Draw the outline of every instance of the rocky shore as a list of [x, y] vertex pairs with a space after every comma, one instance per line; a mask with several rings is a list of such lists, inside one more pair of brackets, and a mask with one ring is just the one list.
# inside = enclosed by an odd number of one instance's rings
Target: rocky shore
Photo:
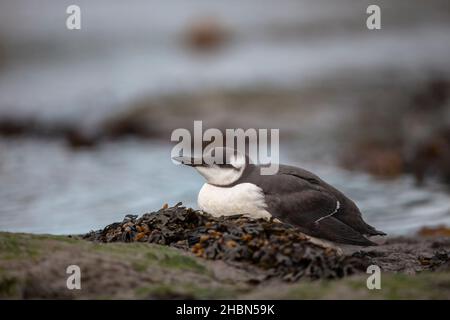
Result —
[[[450, 238], [444, 229], [425, 229], [422, 233], [412, 237], [388, 238], [377, 247], [363, 248], [341, 255], [335, 250], [314, 244], [290, 226], [272, 221], [254, 220], [239, 216], [218, 219], [201, 212], [179, 206], [165, 207], [155, 212], [145, 214], [140, 217], [127, 215], [122, 222], [113, 223], [101, 230], [78, 236], [58, 236], [0, 233], [0, 298], [132, 298], [153, 299], [176, 298], [280, 298], [295, 299], [310, 298], [419, 299], [450, 298]], [[66, 286], [66, 268], [70, 265], [77, 265], [81, 268], [82, 290], [68, 290]], [[367, 290], [367, 266], [377, 264], [382, 270], [381, 290]]]

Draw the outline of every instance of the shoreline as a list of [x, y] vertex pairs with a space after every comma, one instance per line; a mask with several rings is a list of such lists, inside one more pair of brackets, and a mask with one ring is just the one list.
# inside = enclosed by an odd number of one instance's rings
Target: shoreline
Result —
[[[181, 207], [164, 208], [149, 215], [158, 221], [150, 220], [152, 230], [168, 234], [170, 228], [172, 233], [161, 244], [161, 238], [143, 238], [136, 235], [132, 238], [121, 237], [129, 232], [117, 234], [103, 242], [98, 236], [112, 236], [111, 230], [116, 230], [124, 225], [132, 231], [131, 220], [137, 231], [148, 220], [127, 216], [122, 223], [115, 223], [101, 230], [82, 236], [63, 236], [0, 232], [0, 297], [8, 299], [124, 299], [295, 299], [450, 299], [450, 237], [443, 231], [424, 230], [421, 235], [387, 238], [380, 246], [363, 248], [353, 253], [339, 257], [333, 250], [323, 248], [300, 238], [292, 238], [296, 231], [268, 222], [243, 220], [238, 217], [230, 221], [191, 221], [183, 213], [195, 211]], [[223, 242], [227, 235], [224, 225], [236, 232], [251, 225], [255, 230], [252, 239], [260, 239], [268, 234], [272, 242], [262, 242], [245, 239], [232, 242]], [[81, 271], [81, 290], [69, 290], [66, 286], [67, 275], [66, 270], [69, 265], [78, 265]], [[368, 290], [366, 283], [368, 277], [367, 268], [371, 264], [381, 268], [381, 290]], [[171, 223], [178, 223], [176, 219], [171, 222], [164, 221], [166, 214], [173, 214], [175, 209], [183, 220], [179, 235]], [[213, 239], [206, 239], [208, 228], [222, 228], [222, 235], [215, 234]], [[237, 252], [245, 252], [252, 249], [250, 258], [236, 256]], [[190, 236], [189, 241], [184, 242], [176, 239], [178, 235]], [[202, 244], [193, 238], [197, 232], [201, 232]], [[209, 248], [215, 248], [216, 255], [211, 256]], [[285, 251], [296, 246], [296, 251]], [[163, 229], [162, 225], [168, 225], [168, 230]], [[259, 225], [263, 228], [260, 236]]]
[[[450, 246], [450, 238], [430, 239], [417, 239], [405, 238], [389, 245], [399, 248], [403, 247], [405, 251], [396, 251], [388, 255], [376, 254], [377, 250], [362, 251], [383, 262], [383, 266], [392, 270], [381, 270], [381, 290], [367, 290], [366, 283], [369, 274], [360, 273], [339, 279], [300, 280], [295, 282], [288, 282], [273, 278], [265, 279], [260, 274], [230, 265], [220, 260], [213, 261], [197, 257], [182, 250], [161, 245], [137, 243], [94, 243], [75, 237], [21, 234], [0, 232], [0, 298], [5, 299], [441, 299], [450, 299], [450, 266], [448, 261], [426, 271], [417, 271], [412, 267], [397, 272], [393, 260], [402, 261], [402, 254], [411, 256], [411, 248], [422, 246], [427, 243], [445, 240], [447, 253]], [[68, 290], [66, 286], [66, 266], [79, 263], [81, 270], [81, 290]], [[432, 264], [436, 257], [424, 255], [423, 265]]]

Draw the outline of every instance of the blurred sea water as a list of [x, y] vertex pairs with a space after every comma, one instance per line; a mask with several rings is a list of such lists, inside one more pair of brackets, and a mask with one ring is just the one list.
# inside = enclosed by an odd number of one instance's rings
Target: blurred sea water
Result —
[[[141, 214], [159, 209], [166, 203], [173, 205], [180, 201], [185, 205], [197, 208], [197, 194], [205, 180], [191, 168], [175, 165], [170, 160], [171, 147], [165, 144], [130, 140], [102, 145], [94, 150], [74, 151], [57, 141], [49, 142], [24, 140], [0, 140], [0, 149], [8, 152], [2, 152], [0, 158], [2, 188], [0, 190], [0, 230], [55, 234], [82, 233], [102, 227], [115, 221], [121, 221], [126, 214]], [[358, 205], [367, 221], [382, 230], [392, 235], [412, 232], [424, 225], [450, 224], [450, 204], [448, 190], [437, 184], [422, 188], [416, 187], [412, 178], [407, 176], [391, 181], [378, 180], [365, 174], [345, 171], [333, 165], [313, 161], [293, 150], [300, 146], [291, 147], [283, 145], [280, 160], [284, 163], [300, 166], [314, 172], [352, 198]], [[314, 147], [305, 147], [307, 153]]]
[[[175, 0], [167, 1], [78, 1], [82, 14], [82, 30], [70, 31], [65, 28], [65, 9], [70, 2], [46, 0], [40, 2], [19, 0], [0, 3], [0, 47], [6, 56], [0, 75], [0, 115], [19, 116], [31, 116], [50, 121], [94, 122], [106, 115], [126, 109], [132, 101], [141, 96], [171, 94], [212, 89], [241, 89], [262, 87], [300, 88], [331, 79], [351, 76], [375, 82], [388, 75], [395, 74], [399, 81], [412, 81], [428, 76], [430, 72], [449, 73], [450, 30], [448, 1], [442, 1], [379, 1], [382, 8], [382, 30], [370, 31], [365, 27], [367, 1], [258, 0], [238, 1]], [[230, 40], [223, 48], [211, 54], [199, 54], [185, 47], [184, 37], [191, 24], [210, 16], [230, 34]]]

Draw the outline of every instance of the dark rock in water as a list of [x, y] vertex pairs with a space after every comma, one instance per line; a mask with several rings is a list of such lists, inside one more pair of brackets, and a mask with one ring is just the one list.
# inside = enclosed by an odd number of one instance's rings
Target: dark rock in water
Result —
[[230, 35], [223, 24], [216, 18], [210, 17], [204, 16], [206, 17], [199, 17], [188, 26], [187, 31], [185, 37], [186, 43], [193, 49], [197, 51], [209, 51], [220, 48], [222, 46], [223, 46], [228, 39]]
[[[405, 91], [397, 101], [391, 104], [395, 99], [389, 102], [363, 109], [357, 117], [357, 126], [352, 129], [359, 133], [353, 141], [344, 147], [340, 157], [342, 165], [348, 169], [353, 169], [366, 171], [373, 175], [384, 178], [395, 178], [407, 173], [413, 174], [418, 185], [424, 185], [428, 178], [438, 179], [445, 183], [450, 185], [450, 126], [447, 120], [450, 109], [450, 79], [436, 75], [411, 92]], [[399, 128], [408, 128], [405, 131]], [[378, 99], [378, 103], [383, 103]]]
[[418, 183], [421, 184], [424, 182], [426, 176], [430, 175], [440, 177], [445, 183], [450, 184], [450, 127], [436, 131], [427, 139], [418, 145], [413, 154], [409, 164], [412, 172], [416, 178]]
[[257, 268], [265, 273], [270, 277], [278, 277], [288, 281], [295, 281], [302, 277], [313, 279], [324, 278], [338, 278], [366, 270], [371, 258], [360, 256], [341, 256], [333, 249], [324, 247], [311, 243], [306, 236], [290, 225], [262, 219], [255, 220], [239, 215], [216, 218], [205, 213], [188, 208], [182, 207], [180, 203], [173, 207], [165, 207], [156, 212], [143, 214], [140, 218], [128, 214], [121, 223], [114, 223], [101, 230], [93, 231], [83, 237], [88, 240], [100, 242], [145, 242], [171, 246], [189, 251], [200, 257], [215, 260], [220, 259], [237, 266], [244, 268]]

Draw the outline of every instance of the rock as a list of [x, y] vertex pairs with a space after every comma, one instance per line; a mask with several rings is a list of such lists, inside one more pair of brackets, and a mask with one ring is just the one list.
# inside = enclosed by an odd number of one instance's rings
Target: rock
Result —
[[186, 36], [185, 36], [187, 44], [192, 48], [198, 51], [210, 51], [218, 48], [224, 44], [229, 36], [229, 34], [224, 26], [218, 19], [211, 17], [199, 17], [192, 23], [187, 28]]

